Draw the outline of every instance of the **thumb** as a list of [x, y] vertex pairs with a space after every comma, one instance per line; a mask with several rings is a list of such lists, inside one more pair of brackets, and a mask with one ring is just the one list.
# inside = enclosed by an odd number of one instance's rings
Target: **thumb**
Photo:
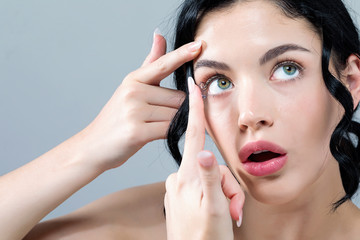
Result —
[[218, 203], [219, 199], [224, 196], [221, 186], [221, 177], [219, 167], [217, 163], [216, 159], [213, 153], [208, 151], [200, 151], [197, 156], [198, 161], [199, 165], [199, 171], [201, 183], [203, 189], [204, 199], [211, 203]]
[[233, 220], [237, 221], [237, 226], [241, 225], [243, 211], [242, 211], [245, 199], [245, 195], [239, 184], [226, 166], [221, 166], [220, 171], [222, 175], [222, 189], [225, 195], [229, 200], [230, 198], [230, 214]]

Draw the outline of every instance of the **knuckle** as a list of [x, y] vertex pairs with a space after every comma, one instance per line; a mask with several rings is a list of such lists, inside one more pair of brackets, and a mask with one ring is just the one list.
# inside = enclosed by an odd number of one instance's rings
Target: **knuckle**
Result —
[[227, 210], [228, 209], [223, 206], [227, 204], [219, 204], [219, 206], [208, 206], [206, 211], [209, 217], [212, 218], [220, 218], [224, 215], [222, 214], [227, 211]]
[[206, 172], [202, 173], [202, 178], [205, 180], [206, 184], [211, 186], [217, 184], [220, 180], [218, 176], [219, 175], [217, 175], [212, 172]]
[[138, 86], [135, 86], [135, 84], [128, 84], [123, 90], [123, 95], [125, 100], [137, 99], [141, 94], [141, 92]]
[[136, 130], [136, 127], [139, 128], [138, 124], [141, 122], [141, 117], [139, 109], [138, 103], [128, 101], [126, 105], [122, 110], [123, 112], [121, 117], [124, 123], [125, 124], [126, 124], [131, 131]]
[[157, 71], [162, 72], [166, 72], [167, 68], [167, 65], [164, 59], [165, 58], [161, 58], [159, 59], [155, 62], [155, 66], [157, 70]]
[[164, 196], [164, 203], [165, 209], [168, 209], [169, 205], [168, 194], [167, 191]]
[[185, 187], [189, 185], [189, 182], [186, 180], [188, 179], [180, 178], [178, 179], [177, 180], [176, 186], [177, 192], [181, 192], [185, 189], [187, 188]]
[[225, 176], [230, 174], [231, 175], [232, 175], [229, 169], [226, 165], [219, 165], [219, 168], [221, 175]]
[[133, 71], [129, 73], [128, 74], [124, 79], [124, 82], [130, 81], [134, 81], [132, 80], [137, 79], [136, 74], [137, 76], [136, 71]]
[[165, 187], [166, 191], [169, 191], [174, 188], [174, 186], [176, 182], [177, 177], [177, 173], [173, 173], [169, 175], [165, 182]]
[[131, 125], [134, 125], [132, 124], [131, 123], [134, 123], [134, 120], [137, 119], [138, 119], [139, 111], [140, 113], [139, 108], [136, 103], [132, 103], [131, 105], [127, 106], [126, 113], [127, 119], [131, 121], [130, 126]]
[[129, 124], [126, 128], [126, 133], [123, 135], [127, 136], [126, 138], [130, 144], [131, 143], [133, 145], [141, 145], [141, 142], [138, 136], [139, 136], [138, 132], [138, 127], [137, 127], [133, 124]]
[[212, 218], [216, 218], [221, 217], [221, 215], [218, 210], [212, 207], [209, 207], [207, 211], [208, 215]]
[[119, 93], [117, 97], [119, 102], [120, 102], [125, 105], [129, 103], [127, 102], [134, 97], [134, 92], [131, 85], [133, 84], [131, 84], [123, 85], [125, 84], [121, 85], [119, 89]]

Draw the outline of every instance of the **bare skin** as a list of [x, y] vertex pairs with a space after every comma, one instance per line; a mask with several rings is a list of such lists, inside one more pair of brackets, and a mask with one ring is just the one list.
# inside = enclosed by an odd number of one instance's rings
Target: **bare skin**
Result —
[[166, 239], [166, 228], [165, 224], [164, 207], [165, 184], [162, 182], [154, 184], [138, 187], [117, 192], [100, 199], [68, 215], [38, 224], [27, 236], [24, 240], [31, 239], [64, 239], [68, 240], [79, 239], [149, 239], [149, 236], [156, 236], [156, 239]]
[[[60, 239], [68, 240], [87, 239], [159, 239], [159, 240], [166, 239], [166, 227], [165, 218], [163, 214], [163, 200], [165, 192], [165, 182], [143, 186], [117, 192], [96, 201], [68, 215], [38, 224], [28, 235], [24, 240], [37, 239], [41, 240]], [[333, 224], [336, 226], [328, 226], [320, 231], [327, 235], [325, 238], [300, 236], [292, 239], [332, 239], [337, 240], [342, 239], [357, 240], [360, 233], [360, 217], [356, 206], [349, 202], [340, 208], [342, 213], [345, 213], [339, 222]], [[310, 211], [302, 214], [306, 215], [306, 224], [297, 224], [304, 227], [311, 226], [318, 227], [320, 218], [314, 219]], [[281, 232], [286, 232], [286, 220], [281, 228], [275, 226], [274, 239], [280, 239], [278, 237]], [[261, 230], [257, 229], [248, 237], [236, 237], [235, 239], [255, 240], [264, 238], [255, 237], [254, 233]], [[237, 228], [234, 222], [235, 236], [240, 236], [243, 228]], [[149, 238], [149, 236], [157, 236], [153, 238]], [[327, 214], [323, 217], [329, 217]], [[265, 239], [273, 239], [269, 237]]]
[[[45, 216], [74, 193], [108, 169], [119, 167], [148, 142], [165, 137], [170, 122], [184, 98], [184, 92], [160, 87], [160, 81], [186, 62], [192, 60], [200, 53], [201, 43], [197, 42], [190, 43], [176, 50], [165, 55], [166, 51], [166, 41], [161, 35], [155, 35], [153, 48], [141, 67], [127, 76], [111, 98], [93, 122], [83, 130], [74, 136], [38, 158], [16, 170], [0, 177], [0, 208], [2, 212], [0, 219], [0, 230], [3, 239], [21, 239]], [[23, 216], [15, 219], [14, 216]]]
[[[0, 207], [2, 209], [0, 231], [5, 239], [53, 239], [190, 239], [289, 240], [315, 240], [358, 239], [360, 234], [360, 210], [351, 202], [347, 202], [339, 207], [335, 213], [331, 213], [330, 204], [344, 194], [337, 162], [330, 154], [321, 155], [317, 149], [329, 149], [319, 144], [327, 143], [329, 134], [342, 113], [342, 109], [331, 97], [322, 84], [319, 56], [321, 41], [304, 21], [293, 21], [281, 14], [277, 8], [262, 1], [255, 1], [248, 4], [238, 4], [229, 11], [215, 12], [205, 17], [197, 32], [197, 41], [165, 55], [166, 44], [162, 36], [155, 36], [153, 49], [141, 68], [129, 74], [99, 115], [90, 125], [77, 135], [25, 166], [0, 178]], [[170, 120], [182, 101], [183, 93], [159, 87], [159, 82], [182, 64], [193, 59], [197, 61], [205, 59], [221, 60], [230, 67], [222, 74], [234, 80], [234, 86], [242, 86], [213, 99], [219, 101], [211, 105], [202, 101], [199, 88], [195, 86], [190, 91], [190, 109], [188, 131], [186, 137], [183, 163], [178, 173], [172, 174], [165, 182], [124, 190], [102, 198], [68, 215], [38, 224], [43, 217], [71, 195], [106, 170], [120, 166], [147, 142], [164, 137]], [[296, 126], [301, 126], [302, 132], [297, 132], [296, 136], [301, 135], [300, 147], [289, 150], [289, 159], [285, 168], [269, 176], [259, 178], [247, 173], [237, 158], [237, 151], [251, 136], [268, 136], [282, 144], [291, 143], [290, 132], [300, 129]], [[273, 47], [284, 42], [306, 46], [309, 51], [293, 51], [290, 57], [301, 60], [305, 70], [300, 82], [273, 84], [273, 75], [271, 61], [262, 69], [258, 65], [260, 56]], [[351, 92], [356, 106], [360, 97], [360, 60], [351, 54], [341, 79]], [[218, 166], [212, 153], [203, 154], [203, 140], [205, 127], [241, 182], [241, 189], [225, 167]], [[204, 80], [206, 75], [215, 69], [202, 68], [195, 71], [196, 84]], [[307, 92], [307, 100], [319, 104], [313, 106], [296, 100], [302, 99], [295, 95], [303, 89]], [[281, 98], [284, 94], [269, 95], [269, 86], [273, 87], [271, 94], [279, 90], [283, 93], [294, 91], [291, 98]], [[119, 107], [125, 102], [128, 107], [119, 118]], [[235, 220], [244, 215], [241, 227], [236, 227]], [[291, 34], [280, 34], [296, 29], [301, 35]], [[305, 145], [319, 139], [314, 149]], [[325, 114], [327, 123], [316, 121]], [[272, 72], [271, 77], [255, 74]], [[301, 109], [304, 117], [294, 114]], [[255, 20], [268, 17], [268, 22]], [[149, 99], [143, 92], [154, 94]], [[16, 195], [10, 194], [14, 188], [18, 190]], [[292, 114], [282, 115], [284, 109]], [[270, 109], [279, 105], [282, 110]], [[167, 217], [162, 213], [165, 205]], [[218, 109], [223, 110], [221, 119]], [[279, 104], [268, 104], [277, 100]], [[154, 116], [154, 110], [161, 110]], [[138, 133], [149, 132], [147, 136]]]

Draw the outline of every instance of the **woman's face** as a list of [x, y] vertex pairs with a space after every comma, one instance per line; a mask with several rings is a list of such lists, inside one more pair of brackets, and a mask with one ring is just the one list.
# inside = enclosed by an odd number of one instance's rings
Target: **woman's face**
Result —
[[204, 100], [207, 130], [217, 145], [225, 160], [230, 166], [246, 191], [261, 202], [275, 204], [284, 204], [300, 197], [306, 192], [316, 192], [329, 185], [333, 175], [338, 172], [338, 165], [330, 153], [329, 144], [331, 135], [343, 113], [342, 108], [331, 96], [324, 84], [321, 69], [321, 58], [322, 46], [319, 36], [304, 19], [289, 19], [273, 4], [263, 1], [252, 1], [247, 3], [239, 3], [229, 8], [206, 15], [199, 26], [195, 40], [204, 40], [202, 55], [194, 63], [194, 72], [196, 84], [203, 85], [206, 97]]

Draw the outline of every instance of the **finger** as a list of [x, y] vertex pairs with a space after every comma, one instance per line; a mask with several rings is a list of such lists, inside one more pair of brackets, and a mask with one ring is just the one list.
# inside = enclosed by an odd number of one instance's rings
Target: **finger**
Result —
[[146, 126], [147, 131], [143, 135], [146, 140], [146, 142], [154, 141], [155, 140], [164, 139], [166, 138], [168, 129], [171, 121], [164, 121], [162, 122], [154, 122], [146, 123], [147, 127]]
[[[167, 213], [168, 211], [169, 213], [170, 205], [170, 198], [176, 194], [174, 193], [176, 188], [177, 177], [177, 173], [173, 173], [169, 175], [165, 182], [165, 186], [166, 192], [164, 198], [164, 205]], [[168, 220], [168, 216], [170, 215], [171, 217], [171, 214], [169, 214], [166, 216], [166, 220]]]
[[189, 110], [188, 123], [185, 137], [185, 141], [183, 159], [179, 170], [179, 174], [187, 173], [197, 175], [197, 163], [195, 160], [198, 153], [203, 150], [205, 139], [205, 128], [204, 123], [205, 119], [204, 112], [203, 100], [201, 96], [200, 89], [194, 84], [194, 80], [190, 76], [188, 80], [189, 92]]
[[226, 197], [230, 199], [230, 214], [233, 220], [234, 220], [241, 223], [242, 217], [242, 209], [244, 204], [245, 198], [245, 197], [244, 193], [239, 184], [226, 166], [220, 166], [220, 170], [222, 177], [222, 189]]
[[148, 104], [158, 106], [164, 106], [178, 109], [181, 105], [183, 102], [185, 98], [185, 93], [181, 91], [167, 88], [149, 85], [146, 85], [146, 91], [150, 94], [145, 94], [145, 100]]
[[176, 186], [177, 178], [177, 173], [173, 173], [171, 174], [167, 177], [167, 178], [165, 182], [165, 186], [166, 192], [172, 192], [175, 186]]
[[143, 118], [146, 123], [157, 122], [163, 122], [165, 121], [170, 122], [173, 118], [175, 115], [177, 111], [177, 109], [173, 108], [158, 106], [147, 106], [147, 111], [144, 111], [145, 116], [143, 116]]
[[140, 82], [141, 82], [153, 85], [159, 85], [162, 79], [163, 79], [169, 75], [182, 65], [187, 62], [193, 60], [200, 52], [202, 41], [197, 41], [195, 42], [189, 43], [161, 57], [155, 61], [131, 73], [131, 74], [127, 76]]
[[153, 42], [151, 50], [149, 54], [146, 58], [142, 65], [143, 66], [145, 66], [153, 62], [166, 53], [166, 41], [164, 37], [161, 34], [158, 29], [156, 29], [153, 36]]
[[200, 151], [197, 155], [197, 159], [199, 163], [199, 172], [204, 199], [206, 199], [207, 203], [212, 204], [218, 204], [224, 196], [221, 186], [221, 178], [219, 168], [214, 154], [208, 151]]

